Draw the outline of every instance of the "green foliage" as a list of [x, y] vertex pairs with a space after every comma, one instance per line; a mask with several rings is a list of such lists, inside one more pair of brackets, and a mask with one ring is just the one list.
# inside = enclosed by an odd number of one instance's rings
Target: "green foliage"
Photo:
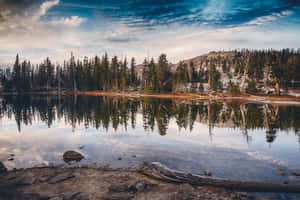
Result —
[[[220, 55], [208, 57], [202, 57], [201, 63], [196, 66], [194, 62], [182, 62], [177, 65], [176, 71], [171, 71], [171, 64], [169, 63], [165, 54], [161, 54], [155, 62], [154, 58], [150, 60], [144, 59], [142, 73], [137, 73], [138, 71], [134, 58], [128, 63], [126, 58], [121, 60], [116, 56], [109, 60], [108, 55], [104, 54], [101, 58], [97, 56], [90, 58], [84, 57], [83, 61], [75, 59], [73, 55], [61, 65], [54, 65], [48, 57], [43, 62], [36, 66], [34, 66], [28, 61], [21, 62], [18, 54], [11, 71], [2, 72], [1, 79], [2, 90], [19, 92], [53, 90], [60, 88], [64, 90], [103, 90], [107, 91], [112, 90], [135, 90], [140, 89], [149, 92], [154, 92], [161, 93], [175, 91], [187, 91], [190, 85], [192, 92], [203, 91], [203, 83], [209, 83], [211, 92], [222, 92], [223, 89], [220, 72], [216, 69], [218, 67], [231, 78], [234, 76], [229, 72], [234, 69], [237, 75], [241, 75], [245, 70], [247, 64], [247, 76], [250, 81], [248, 84], [247, 92], [254, 94], [258, 92], [253, 83], [263, 82], [267, 85], [287, 90], [290, 87], [299, 87], [300, 77], [300, 50], [284, 49], [280, 51], [269, 50], [253, 51], [245, 50], [230, 52], [232, 56], [226, 56]], [[230, 85], [230, 89], [231, 93], [238, 93], [237, 85]], [[269, 76], [265, 79], [265, 71]]]
[[237, 84], [235, 84], [231, 81], [229, 81], [227, 88], [228, 93], [232, 94], [233, 95], [241, 94], [240, 93], [239, 85]]
[[199, 92], [204, 92], [204, 87], [202, 82], [200, 82], [199, 88]]
[[249, 82], [247, 88], [246, 87], [246, 92], [250, 94], [257, 94], [258, 92], [258, 90], [256, 86], [256, 82], [253, 80]]

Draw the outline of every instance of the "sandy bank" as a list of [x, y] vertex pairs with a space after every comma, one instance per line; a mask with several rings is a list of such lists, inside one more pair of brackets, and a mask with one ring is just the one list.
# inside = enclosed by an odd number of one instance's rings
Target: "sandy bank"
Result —
[[[86, 91], [84, 92], [77, 92], [76, 94], [84, 95], [99, 96], [123, 97], [132, 98], [151, 98], [172, 99], [176, 100], [197, 101], [205, 100], [224, 101], [241, 101], [263, 103], [286, 104], [291, 104], [300, 105], [300, 97], [288, 96], [278, 96], [270, 95], [260, 96], [245, 94], [237, 95], [235, 96], [227, 94], [212, 95], [201, 93], [166, 93], [162, 94], [158, 93], [148, 94], [149, 93], [131, 92], [121, 92], [99, 91]], [[71, 92], [70, 94], [75, 94]]]

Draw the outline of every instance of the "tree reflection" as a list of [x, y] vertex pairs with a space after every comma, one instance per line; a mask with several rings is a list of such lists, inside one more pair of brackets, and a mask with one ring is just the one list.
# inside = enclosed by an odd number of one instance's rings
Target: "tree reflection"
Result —
[[0, 119], [5, 117], [10, 119], [15, 118], [18, 129], [21, 133], [21, 124], [29, 125], [36, 121], [41, 121], [47, 124], [48, 128], [52, 126], [53, 122], [64, 119], [66, 124], [70, 124], [74, 131], [78, 125], [83, 125], [87, 128], [94, 127], [97, 129], [101, 127], [108, 131], [111, 126], [116, 131], [120, 126], [126, 129], [130, 126], [135, 129], [137, 122], [136, 116], [140, 114], [145, 131], [153, 131], [156, 127], [160, 135], [166, 135], [171, 118], [174, 119], [179, 129], [183, 129], [192, 131], [196, 121], [208, 125], [209, 133], [212, 138], [214, 126], [222, 126], [236, 128], [240, 128], [247, 141], [251, 139], [248, 134], [248, 130], [259, 129], [264, 129], [266, 133], [266, 141], [271, 144], [276, 138], [276, 133], [280, 130], [292, 130], [299, 135], [300, 119], [300, 107], [294, 106], [283, 106], [263, 104], [234, 103], [208, 102], [186, 102], [163, 99], [152, 99], [148, 98], [137, 100], [139, 99], [103, 97], [77, 96], [65, 96], [60, 98], [48, 96], [4, 96], [0, 102]]

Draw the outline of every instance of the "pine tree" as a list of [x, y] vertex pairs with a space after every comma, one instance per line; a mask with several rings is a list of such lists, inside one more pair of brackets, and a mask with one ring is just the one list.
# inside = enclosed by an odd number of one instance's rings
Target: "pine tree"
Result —
[[130, 77], [130, 86], [135, 89], [136, 89], [137, 85], [137, 77], [135, 69], [136, 67], [135, 58], [132, 58], [131, 61]]
[[195, 62], [190, 62], [190, 63], [189, 67], [190, 65], [191, 76], [190, 81], [192, 85], [191, 87], [193, 88], [191, 88], [193, 93], [194, 91], [195, 93], [197, 85], [198, 81], [198, 74], [195, 68], [194, 63]]
[[159, 56], [156, 73], [158, 85], [158, 92], [166, 92], [171, 91], [172, 87], [172, 80], [170, 68], [166, 55], [167, 54], [162, 54]]
[[12, 81], [14, 85], [14, 89], [17, 91], [20, 91], [21, 87], [21, 72], [19, 60], [19, 55], [17, 54], [14, 66], [13, 67], [12, 77]]
[[125, 57], [124, 61], [121, 66], [120, 77], [120, 89], [123, 91], [127, 89], [127, 68], [128, 62], [127, 64], [127, 60]]
[[149, 64], [147, 60], [148, 59], [144, 59], [143, 65], [142, 80], [142, 86], [143, 90], [147, 90], [149, 87], [150, 82], [151, 78], [150, 75], [150, 69]]
[[119, 86], [118, 85], [119, 69], [119, 64], [117, 56], [115, 56], [112, 58], [111, 65], [111, 72], [112, 76], [111, 74], [112, 80], [112, 88], [116, 90], [117, 90]]

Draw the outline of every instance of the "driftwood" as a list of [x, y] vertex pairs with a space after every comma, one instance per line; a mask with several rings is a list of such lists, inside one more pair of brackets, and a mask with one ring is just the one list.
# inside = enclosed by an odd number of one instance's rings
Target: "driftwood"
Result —
[[235, 190], [253, 192], [270, 192], [291, 193], [300, 193], [300, 185], [275, 184], [251, 181], [245, 181], [225, 179], [218, 178], [214, 178], [203, 176], [199, 176], [180, 172], [169, 169], [159, 163], [152, 163], [147, 161], [143, 161], [145, 162], [139, 167], [139, 172], [152, 178], [171, 183], [177, 183], [182, 184], [186, 183], [191, 185], [200, 186], [206, 185], [225, 188]]

